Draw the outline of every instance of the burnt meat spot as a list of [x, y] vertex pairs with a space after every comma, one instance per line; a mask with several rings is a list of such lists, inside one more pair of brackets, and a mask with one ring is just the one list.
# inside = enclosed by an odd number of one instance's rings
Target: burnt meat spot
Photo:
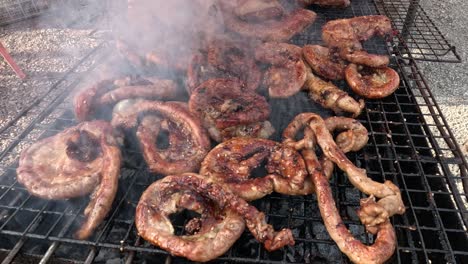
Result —
[[83, 162], [90, 162], [96, 159], [99, 155], [101, 151], [99, 140], [88, 132], [86, 131], [76, 131], [70, 138], [67, 143], [67, 147], [66, 152], [68, 157]]

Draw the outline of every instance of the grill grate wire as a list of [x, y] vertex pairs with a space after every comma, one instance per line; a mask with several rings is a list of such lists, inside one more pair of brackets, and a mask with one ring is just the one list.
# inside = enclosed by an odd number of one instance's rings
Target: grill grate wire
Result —
[[379, 12], [386, 15], [391, 18], [393, 25], [400, 33], [400, 39], [395, 39], [396, 43], [404, 47], [400, 51], [403, 58], [411, 58], [415, 60], [439, 62], [450, 62], [457, 63], [461, 62], [461, 58], [457, 52], [455, 47], [449, 43], [449, 42], [424, 10], [419, 3], [419, 0], [395, 0], [391, 1], [385, 0], [374, 0]]
[[[403, 216], [396, 216], [391, 220], [397, 232], [398, 246], [391, 263], [413, 263], [442, 262], [459, 263], [468, 262], [468, 253], [466, 193], [461, 192], [456, 186], [467, 180], [467, 164], [443, 116], [413, 58], [404, 59], [404, 54], [410, 54], [408, 47], [398, 42], [369, 41], [365, 47], [373, 52], [388, 53], [392, 56], [392, 67], [398, 70], [402, 80], [400, 87], [395, 94], [382, 100], [366, 102], [366, 111], [358, 118], [369, 130], [370, 142], [362, 151], [348, 155], [353, 162], [368, 171], [368, 175], [378, 181], [391, 180], [401, 188], [407, 211]], [[42, 137], [50, 136], [69, 126], [76, 124], [70, 109], [72, 96], [65, 92], [83, 84], [83, 75], [100, 70], [93, 67], [107, 55], [102, 49], [79, 62], [91, 65], [86, 73], [70, 74], [71, 80], [63, 80], [62, 88], [40, 101], [46, 106], [43, 111], [40, 104], [30, 111], [39, 113], [26, 129], [20, 130], [15, 123], [1, 131], [0, 137], [10, 143], [0, 148], [0, 235], [1, 255], [5, 256], [3, 263], [21, 262], [24, 256], [35, 257], [45, 262], [49, 260], [59, 263], [103, 263], [116, 259], [130, 263], [171, 261], [175, 263], [184, 263], [185, 259], [169, 257], [168, 253], [153, 246], [138, 237], [133, 220], [134, 211], [142, 191], [160, 176], [148, 173], [137, 149], [126, 147], [124, 155], [126, 159], [122, 169], [118, 193], [112, 211], [93, 237], [84, 241], [74, 239], [73, 234], [82, 219], [82, 211], [87, 204], [88, 198], [72, 199], [68, 201], [46, 201], [32, 197], [15, 179], [16, 159], [21, 150]], [[268, 221], [277, 227], [290, 227], [297, 239], [296, 245], [276, 252], [268, 253], [246, 232], [232, 248], [214, 263], [240, 262], [245, 263], [272, 263], [349, 262], [340, 253], [325, 231], [314, 196], [296, 197], [274, 194], [253, 204], [266, 213]], [[354, 212], [359, 205], [359, 199], [363, 197], [340, 172], [335, 172], [331, 183], [337, 205], [345, 222], [354, 235], [366, 243], [372, 243], [373, 237], [365, 233]], [[293, 39], [295, 44], [320, 43], [320, 27], [326, 20], [378, 13], [379, 9], [367, 1], [354, 0], [352, 7], [342, 11], [314, 8], [319, 14], [318, 20], [307, 32]], [[280, 132], [298, 112], [318, 111], [325, 116], [330, 114], [311, 103], [303, 93], [287, 100], [272, 100], [272, 121]], [[10, 135], [16, 130], [23, 133], [10, 139]], [[185, 222], [181, 221], [176, 227], [179, 233]]]

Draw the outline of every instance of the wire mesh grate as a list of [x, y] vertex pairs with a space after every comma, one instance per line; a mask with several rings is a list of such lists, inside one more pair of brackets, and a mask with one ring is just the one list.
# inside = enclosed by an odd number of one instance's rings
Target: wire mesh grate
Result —
[[82, 19], [88, 19], [88, 17], [98, 15], [102, 16], [104, 4], [100, 2], [92, 3], [88, 0], [5, 0], [0, 2], [0, 25], [6, 25], [21, 21], [27, 20], [36, 17], [43, 16], [45, 21], [52, 21], [52, 18], [63, 21], [67, 21], [75, 17]]
[[[366, 111], [358, 118], [369, 130], [370, 141], [362, 151], [349, 154], [350, 159], [359, 166], [366, 169], [369, 176], [378, 181], [391, 180], [401, 188], [407, 211], [404, 215], [392, 217], [392, 221], [397, 233], [398, 247], [390, 263], [443, 263], [468, 263], [468, 245], [467, 230], [468, 212], [464, 204], [468, 201], [466, 194], [457, 187], [468, 179], [466, 163], [422, 75], [413, 60], [399, 60], [397, 56], [392, 56], [392, 67], [398, 70], [402, 80], [400, 87], [393, 95], [381, 100], [366, 102]], [[34, 108], [37, 114], [33, 120], [21, 119], [25, 126], [15, 123], [0, 132], [0, 137], [7, 143], [0, 148], [0, 256], [9, 262], [23, 263], [24, 257], [46, 260], [53, 260], [58, 263], [133, 263], [158, 263], [169, 260], [175, 263], [185, 263], [184, 259], [171, 257], [168, 253], [139, 238], [134, 223], [134, 213], [136, 205], [143, 190], [161, 176], [149, 174], [138, 150], [128, 145], [124, 150], [125, 160], [122, 169], [118, 192], [109, 216], [89, 240], [75, 240], [73, 234], [83, 219], [82, 212], [88, 201], [87, 197], [64, 201], [48, 201], [32, 197], [16, 180], [17, 156], [23, 149], [40, 138], [55, 134], [64, 128], [76, 124], [71, 108], [72, 95], [65, 92], [87, 83], [73, 79], [86, 75], [90, 82], [102, 69], [89, 68], [87, 72], [76, 75], [70, 74], [63, 88], [43, 99], [44, 105]], [[340, 252], [325, 230], [314, 195], [299, 197], [274, 194], [252, 203], [267, 215], [267, 220], [277, 228], [286, 227], [291, 228], [296, 239], [296, 245], [274, 252], [266, 252], [247, 231], [225, 255], [213, 263], [307, 263], [350, 262]], [[372, 243], [374, 238], [366, 233], [355, 212], [363, 195], [353, 187], [341, 172], [334, 172], [331, 183], [335, 200], [345, 223], [354, 235], [367, 244]], [[343, 12], [334, 10], [317, 10], [319, 19], [307, 32], [295, 38], [293, 42], [300, 45], [320, 42], [320, 28], [324, 22], [331, 19], [377, 13], [375, 6], [365, 1], [354, 0], [352, 7]], [[272, 121], [280, 132], [297, 113], [307, 111], [319, 112], [325, 116], [332, 114], [311, 103], [304, 93], [285, 100], [272, 100]], [[374, 40], [365, 44], [371, 52], [395, 54], [394, 44]], [[81, 63], [102, 62], [107, 53], [96, 52]], [[175, 219], [176, 229], [179, 233], [190, 216], [182, 214]], [[273, 138], [279, 140], [279, 132]]]
[[393, 25], [399, 32], [401, 38], [397, 39], [395, 42], [404, 47], [401, 51], [402, 58], [411, 58], [417, 60], [441, 62], [461, 62], [461, 58], [456, 51], [455, 47], [451, 45], [427, 14], [419, 3], [419, 0], [375, 0], [376, 5], [379, 12], [386, 15], [391, 18]]
[[47, 1], [41, 0], [6, 0], [1, 2], [0, 7], [0, 25], [6, 24], [36, 16], [47, 10], [48, 6]]

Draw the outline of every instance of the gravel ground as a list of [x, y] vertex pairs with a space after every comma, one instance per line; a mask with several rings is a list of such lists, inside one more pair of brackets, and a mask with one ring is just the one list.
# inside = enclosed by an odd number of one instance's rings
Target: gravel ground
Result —
[[89, 38], [90, 30], [62, 29], [49, 28], [47, 29], [18, 30], [14, 29], [2, 32], [1, 41], [9, 50], [19, 65], [29, 77], [23, 81], [16, 77], [8, 65], [4, 60], [0, 60], [0, 70], [3, 74], [0, 75], [0, 127], [22, 109], [31, 104], [34, 99], [42, 95], [67, 71], [82, 57], [98, 44], [96, 40]]
[[455, 104], [468, 104], [468, 51], [466, 48], [468, 41], [468, 17], [465, 15], [468, 10], [468, 1], [464, 0], [447, 0], [443, 1], [435, 0], [422, 0], [421, 2], [424, 8], [444, 35], [445, 35], [451, 44], [457, 47], [457, 51], [461, 56], [463, 60], [461, 64], [457, 63], [420, 63], [427, 79], [428, 79], [432, 89], [440, 103]]
[[468, 127], [467, 123], [468, 111], [468, 51], [465, 46], [468, 45], [468, 18], [465, 13], [468, 12], [468, 1], [464, 0], [422, 0], [421, 3], [423, 7], [452, 45], [456, 46], [458, 52], [462, 58], [462, 63], [419, 63], [438, 102], [458, 142], [462, 147], [465, 153], [465, 157], [468, 157]]

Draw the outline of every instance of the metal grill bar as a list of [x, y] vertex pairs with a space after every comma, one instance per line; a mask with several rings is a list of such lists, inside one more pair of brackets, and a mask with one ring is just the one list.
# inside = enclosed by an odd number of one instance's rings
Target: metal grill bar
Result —
[[410, 58], [423, 61], [446, 62], [461, 62], [461, 58], [454, 47], [449, 42], [429, 17], [417, 0], [374, 0], [379, 13], [384, 14], [391, 18], [395, 28], [399, 30], [401, 38], [394, 42], [405, 48], [401, 51], [402, 58]]
[[[392, 67], [398, 70], [402, 80], [401, 86], [394, 95], [379, 101], [368, 101], [366, 111], [359, 119], [369, 130], [370, 142], [363, 151], [349, 155], [351, 160], [368, 171], [369, 176], [378, 181], [391, 180], [399, 186], [408, 212], [392, 219], [398, 238], [398, 246], [391, 263], [468, 262], [467, 210], [464, 204], [467, 200], [466, 193], [460, 193], [455, 184], [467, 181], [467, 169], [466, 162], [443, 116], [413, 58], [407, 44], [397, 35], [391, 45], [380, 41], [369, 41], [365, 46], [372, 52], [393, 54]], [[68, 202], [58, 201], [44, 201], [30, 196], [15, 179], [16, 157], [21, 150], [41, 137], [52, 135], [76, 123], [70, 110], [70, 98], [60, 93], [34, 120], [34, 124], [28, 124], [0, 155], [0, 239], [5, 239], [5, 245], [0, 246], [9, 251], [4, 263], [12, 263], [18, 255], [39, 256], [42, 263], [52, 260], [80, 263], [104, 262], [110, 258], [117, 258], [129, 263], [153, 262], [182, 263], [184, 259], [171, 257], [168, 253], [145, 242], [138, 236], [134, 223], [134, 211], [142, 191], [160, 176], [149, 174], [138, 150], [132, 149], [125, 150], [126, 162], [123, 167], [118, 192], [112, 211], [93, 237], [85, 241], [75, 240], [73, 234], [80, 222], [87, 198], [75, 199]], [[337, 250], [336, 246], [325, 231], [314, 196], [292, 197], [274, 194], [253, 204], [266, 213], [268, 221], [279, 227], [291, 227], [296, 238], [296, 245], [276, 252], [268, 253], [246, 232], [225, 255], [214, 262], [271, 263], [349, 262]], [[372, 243], [373, 237], [366, 234], [354, 211], [363, 195], [354, 189], [342, 172], [335, 172], [331, 184], [338, 207], [352, 233], [366, 243]], [[337, 18], [373, 14], [380, 12], [379, 5], [367, 0], [353, 0], [353, 6], [344, 11], [320, 9], [318, 21], [307, 32], [292, 40], [297, 44], [320, 43], [320, 27], [326, 21]], [[286, 100], [272, 100], [272, 121], [280, 132], [298, 112], [317, 111], [326, 116], [330, 114], [310, 102], [305, 93]], [[93, 54], [88, 60], [102, 61], [103, 54]], [[0, 132], [0, 137], [9, 139], [7, 128]], [[28, 246], [31, 241], [40, 245], [39, 250]], [[187, 218], [175, 228], [180, 233]], [[72, 90], [80, 81], [73, 81], [67, 90]], [[403, 54], [409, 54], [406, 59], [399, 60]], [[34, 220], [23, 224], [25, 218]], [[70, 246], [79, 250], [69, 251]], [[277, 132], [275, 139], [281, 138]], [[458, 172], [452, 170], [457, 166]]]

